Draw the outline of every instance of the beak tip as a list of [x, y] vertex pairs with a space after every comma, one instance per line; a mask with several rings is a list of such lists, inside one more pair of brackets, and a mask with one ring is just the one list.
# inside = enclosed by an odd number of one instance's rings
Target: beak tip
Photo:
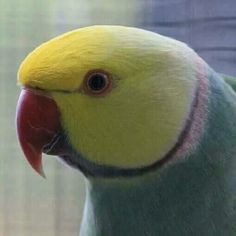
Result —
[[38, 169], [35, 169], [38, 174], [45, 179], [46, 179], [46, 176], [43, 169], [43, 168], [42, 164]]
[[46, 176], [43, 169], [42, 160], [42, 154], [40, 154], [40, 156], [36, 159], [34, 159], [38, 161], [36, 162], [31, 161], [33, 160], [29, 160], [28, 159], [29, 163], [34, 170], [42, 177], [46, 179]]

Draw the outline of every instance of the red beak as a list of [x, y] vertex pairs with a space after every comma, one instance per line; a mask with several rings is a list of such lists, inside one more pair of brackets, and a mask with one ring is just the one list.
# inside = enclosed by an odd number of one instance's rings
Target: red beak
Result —
[[20, 144], [25, 155], [30, 164], [41, 176], [45, 177], [43, 170], [42, 163], [42, 154], [44, 147], [49, 144], [58, 133], [61, 129], [60, 120], [60, 114], [58, 110], [57, 106], [54, 100], [47, 94], [39, 90], [27, 89], [23, 89], [21, 93], [18, 101], [16, 115], [16, 119], [17, 133]]

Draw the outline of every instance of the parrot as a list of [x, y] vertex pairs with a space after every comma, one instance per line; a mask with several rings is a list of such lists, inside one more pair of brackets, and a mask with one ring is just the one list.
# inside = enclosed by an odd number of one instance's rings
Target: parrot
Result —
[[83, 236], [185, 236], [193, 235], [213, 236], [232, 236], [236, 234], [236, 78], [215, 72], [192, 48], [187, 44], [145, 29], [115, 25], [95, 25], [80, 28], [63, 34], [44, 43], [32, 51], [23, 61], [19, 68], [17, 79], [21, 89], [16, 110], [16, 127], [19, 143], [28, 162], [40, 175], [45, 176], [42, 163], [42, 154], [54, 155], [68, 165], [83, 173], [86, 184], [86, 196], [82, 220], [79, 233]]

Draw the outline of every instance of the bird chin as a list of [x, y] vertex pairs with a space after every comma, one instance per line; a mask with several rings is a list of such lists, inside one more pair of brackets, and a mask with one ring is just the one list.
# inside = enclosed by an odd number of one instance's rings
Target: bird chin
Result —
[[162, 166], [165, 162], [161, 159], [157, 164], [153, 165], [140, 167], [136, 168], [123, 168], [115, 166], [105, 165], [100, 164], [90, 161], [80, 153], [72, 147], [68, 138], [63, 131], [61, 131], [55, 135], [51, 142], [43, 147], [43, 153], [50, 155], [58, 156], [60, 160], [61, 160], [68, 165], [74, 168], [79, 170], [87, 177], [101, 177], [105, 178], [124, 177], [130, 177], [143, 175], [151, 170], [155, 170], [158, 166]]
[[50, 155], [57, 156], [61, 160], [68, 165], [73, 168], [78, 169], [86, 176], [94, 176], [95, 174], [90, 168], [86, 160], [79, 152], [75, 151], [70, 143], [68, 138], [62, 130], [56, 134], [49, 144], [45, 145], [43, 148], [43, 153]]
[[67, 137], [62, 130], [54, 136], [50, 143], [49, 143], [43, 147], [43, 153], [50, 155], [57, 156], [67, 164], [72, 167], [76, 168], [77, 169], [81, 169], [79, 163], [79, 161], [77, 161], [79, 158], [79, 154], [76, 153], [73, 149], [69, 142]]

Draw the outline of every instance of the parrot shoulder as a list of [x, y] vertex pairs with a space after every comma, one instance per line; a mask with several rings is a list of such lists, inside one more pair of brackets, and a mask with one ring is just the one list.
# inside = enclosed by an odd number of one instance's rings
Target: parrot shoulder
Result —
[[230, 85], [235, 92], [236, 92], [236, 77], [231, 76], [223, 74], [221, 74], [222, 77], [226, 83]]

